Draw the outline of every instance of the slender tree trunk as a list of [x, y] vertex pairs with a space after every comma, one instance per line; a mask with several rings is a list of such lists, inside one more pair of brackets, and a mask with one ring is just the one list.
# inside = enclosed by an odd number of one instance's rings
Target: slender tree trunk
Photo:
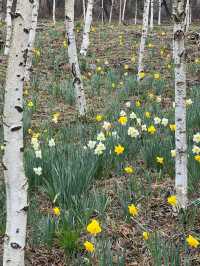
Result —
[[0, 0], [0, 21], [4, 20], [3, 19], [3, 2], [4, 1]]
[[104, 24], [104, 0], [102, 0], [101, 3], [102, 17], [102, 24]]
[[110, 24], [112, 20], [112, 16], [113, 10], [114, 0], [112, 0], [112, 2], [110, 10], [109, 23]]
[[184, 9], [185, 5], [184, 0], [173, 0], [173, 8], [174, 28], [173, 32], [174, 40], [174, 53], [175, 75], [175, 117], [176, 131], [175, 135], [176, 153], [176, 177], [175, 184], [178, 202], [181, 208], [187, 208], [187, 149], [186, 126], [186, 101], [185, 103], [186, 95], [186, 81], [185, 58], [185, 49], [184, 44], [185, 38], [184, 27], [185, 11]]
[[124, 21], [125, 17], [125, 12], [127, 0], [124, 0], [124, 3], [122, 15], [122, 21]]
[[86, 102], [84, 90], [82, 81], [81, 76], [78, 59], [77, 52], [75, 37], [74, 30], [74, 0], [65, 0], [65, 17], [66, 29], [68, 44], [68, 52], [69, 62], [71, 66], [72, 73], [74, 78], [74, 82], [73, 82], [75, 90], [75, 93], [77, 108], [79, 112], [80, 116], [84, 116], [86, 113]]
[[89, 45], [89, 36], [92, 20], [92, 15], [94, 0], [88, 0], [86, 15], [85, 23], [84, 28], [83, 35], [83, 39], [81, 47], [80, 54], [86, 56]]
[[185, 10], [185, 32], [188, 32], [190, 23], [190, 0], [187, 0]]
[[119, 13], [119, 24], [121, 24], [122, 18], [122, 0], [120, 0]]
[[82, 0], [83, 8], [83, 14], [84, 20], [85, 22], [86, 14], [85, 1], [86, 0]]
[[144, 4], [143, 21], [142, 35], [141, 38], [139, 51], [138, 68], [138, 80], [140, 80], [140, 76], [139, 74], [144, 71], [143, 61], [145, 46], [147, 36], [148, 28], [149, 12], [150, 4], [150, 0], [145, 0]]
[[35, 39], [37, 26], [38, 13], [39, 5], [39, 0], [35, 0], [33, 4], [33, 8], [32, 19], [31, 27], [29, 35], [28, 47], [27, 60], [25, 70], [25, 81], [28, 82], [30, 81], [30, 77], [32, 70], [32, 65], [33, 51]]
[[151, 0], [151, 10], [150, 23], [150, 29], [152, 32], [154, 25], [154, 0]]
[[138, 0], [135, 0], [135, 25], [137, 24], [137, 20], [138, 6]]
[[24, 255], [26, 235], [27, 215], [28, 204], [27, 203], [27, 192], [28, 182], [24, 172], [23, 161], [23, 109], [23, 85], [27, 55], [27, 49], [32, 12], [33, 1], [24, 0], [22, 1], [17, 1], [17, 6], [15, 14], [13, 17], [13, 35], [10, 48], [6, 79], [3, 122], [4, 128], [4, 140], [5, 148], [3, 160], [6, 191], [6, 206], [7, 210], [6, 231], [4, 241], [4, 247], [3, 266], [24, 266]]
[[54, 26], [56, 23], [55, 15], [56, 5], [56, 0], [53, 0], [53, 20]]
[[158, 25], [161, 25], [161, 0], [159, 0], [158, 6], [159, 4], [158, 9], [159, 9], [158, 12]]
[[7, 4], [6, 19], [7, 28], [5, 29], [7, 30], [6, 34], [6, 38], [5, 49], [4, 54], [7, 55], [9, 54], [10, 44], [12, 32], [12, 19], [11, 15], [13, 0], [7, 0]]

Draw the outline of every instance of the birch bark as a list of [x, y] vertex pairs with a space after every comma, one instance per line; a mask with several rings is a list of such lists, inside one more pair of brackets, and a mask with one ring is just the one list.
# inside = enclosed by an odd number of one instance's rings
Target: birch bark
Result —
[[150, 0], [145, 0], [144, 4], [143, 19], [143, 25], [141, 38], [139, 51], [138, 68], [138, 80], [140, 80], [141, 79], [139, 74], [144, 71], [143, 61], [145, 46], [147, 36], [148, 28], [149, 9], [150, 7]]
[[4, 142], [5, 148], [3, 160], [5, 182], [6, 188], [6, 206], [7, 210], [6, 227], [6, 231], [4, 241], [4, 245], [3, 266], [24, 266], [24, 255], [26, 235], [27, 213], [28, 206], [27, 201], [27, 191], [28, 183], [24, 172], [23, 161], [23, 89], [23, 84], [27, 54], [27, 49], [32, 11], [32, 1], [26, 0], [18, 0], [16, 10], [13, 20], [13, 35], [9, 54], [5, 88], [4, 109], [3, 119], [4, 131]]
[[56, 4], [56, 0], [53, 0], [53, 20], [54, 26], [56, 23], [55, 14]]
[[138, 0], [135, 0], [135, 26], [137, 23], [137, 19], [138, 5]]
[[4, 54], [7, 55], [9, 54], [10, 44], [12, 32], [12, 20], [11, 15], [13, 0], [7, 0], [7, 4], [6, 17], [6, 40]]
[[86, 0], [82, 0], [83, 10], [83, 14], [84, 20], [85, 22], [86, 14], [85, 1]]
[[158, 7], [158, 25], [161, 25], [161, 0], [159, 0]]
[[150, 22], [150, 29], [152, 32], [154, 25], [154, 0], [151, 0], [151, 9]]
[[83, 39], [80, 52], [81, 55], [86, 56], [89, 45], [89, 36], [92, 20], [92, 15], [94, 0], [88, 0], [88, 4], [87, 7], [85, 23], [84, 28], [83, 35]]
[[190, 23], [190, 0], [187, 0], [185, 10], [185, 32], [188, 32]]
[[112, 20], [112, 16], [113, 10], [114, 0], [112, 0], [110, 12], [109, 20], [109, 24], [110, 24]]
[[124, 0], [124, 3], [122, 15], [122, 21], [124, 21], [125, 17], [125, 13], [127, 0]]
[[69, 62], [71, 66], [72, 73], [74, 78], [74, 82], [73, 82], [75, 90], [76, 103], [78, 111], [80, 116], [84, 116], [86, 113], [86, 102], [84, 90], [82, 81], [81, 76], [78, 59], [77, 52], [75, 37], [74, 30], [74, 0], [65, 0], [65, 17], [66, 31], [68, 43], [68, 52]]
[[185, 58], [185, 49], [184, 45], [185, 37], [184, 29], [185, 9], [184, 11], [185, 4], [184, 0], [173, 0], [173, 11], [174, 27], [173, 31], [174, 41], [174, 53], [175, 75], [175, 118], [176, 130], [175, 134], [176, 154], [175, 173], [176, 171], [175, 189], [176, 187], [177, 198], [178, 202], [183, 209], [187, 207], [187, 149], [186, 126], [186, 81]]
[[30, 77], [32, 69], [32, 65], [33, 51], [35, 39], [37, 26], [38, 13], [39, 5], [39, 0], [35, 0], [33, 4], [32, 15], [32, 21], [29, 36], [28, 47], [27, 60], [25, 70], [25, 81], [28, 82], [30, 81]]

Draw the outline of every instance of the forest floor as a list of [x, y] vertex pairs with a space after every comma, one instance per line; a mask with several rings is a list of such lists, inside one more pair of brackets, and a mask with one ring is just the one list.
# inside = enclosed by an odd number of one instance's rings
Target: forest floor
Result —
[[[103, 25], [94, 23], [90, 37], [89, 53], [86, 58], [80, 57], [80, 66], [87, 98], [88, 110], [87, 117], [80, 119], [76, 112], [72, 81], [67, 55], [64, 24], [59, 22], [54, 26], [48, 22], [40, 22], [34, 54], [33, 78], [30, 85], [26, 85], [24, 92], [25, 104], [24, 130], [25, 136], [25, 167], [30, 186], [29, 200], [30, 206], [28, 224], [28, 241], [26, 253], [26, 265], [48, 266], [52, 265], [97, 265], [106, 266], [119, 265], [136, 266], [187, 265], [196, 266], [200, 265], [200, 247], [192, 248], [187, 245], [186, 239], [190, 234], [200, 240], [200, 184], [199, 179], [200, 163], [192, 156], [193, 135], [200, 132], [200, 116], [199, 112], [200, 90], [200, 59], [199, 42], [194, 33], [198, 31], [200, 24], [193, 24], [186, 36], [187, 92], [188, 108], [189, 176], [189, 208], [185, 211], [179, 212], [167, 202], [168, 197], [174, 194], [174, 158], [171, 158], [170, 152], [174, 147], [174, 133], [169, 129], [174, 123], [174, 80], [172, 54], [172, 27], [165, 24], [160, 27], [156, 26], [148, 38], [145, 53], [145, 76], [139, 85], [136, 80], [138, 53], [142, 26], [128, 25]], [[107, 153], [97, 157], [87, 146], [89, 140], [94, 140], [102, 129], [103, 121], [109, 121], [112, 125], [112, 132], [117, 131], [118, 138], [106, 141]], [[95, 239], [86, 233], [86, 227], [92, 218], [98, 219], [102, 227], [102, 232]], [[0, 218], [0, 258], [2, 254], [3, 235], [5, 228], [5, 219], [4, 192], [0, 197], [0, 210], [3, 214]], [[42, 159], [35, 158], [31, 140], [38, 132], [42, 151]], [[84, 249], [83, 242], [88, 239], [95, 244], [96, 252], [89, 255]], [[82, 37], [82, 23], [76, 22], [77, 47], [80, 48]], [[128, 125], [138, 129], [140, 136], [133, 140], [127, 135]], [[125, 146], [125, 154], [118, 156], [111, 150], [118, 144]], [[154, 124], [157, 132], [152, 136], [141, 129], [141, 123], [148, 128]], [[154, 117], [167, 118], [169, 123], [165, 126], [156, 125]], [[132, 217], [128, 211], [129, 204], [137, 206], [138, 214]], [[50, 151], [46, 141], [54, 138], [57, 147]], [[43, 173], [38, 177], [33, 171], [33, 167], [42, 166]], [[127, 126], [120, 125], [118, 117], [128, 117]], [[57, 205], [61, 210], [61, 215], [56, 218], [52, 210]], [[165, 159], [160, 165], [155, 159], [159, 156]], [[128, 173], [123, 170], [129, 165], [134, 172]], [[130, 118], [132, 111], [137, 117], [133, 123]], [[143, 232], [148, 232], [148, 240], [144, 239]], [[107, 140], [112, 133], [104, 131]], [[74, 181], [77, 176], [80, 181]]]

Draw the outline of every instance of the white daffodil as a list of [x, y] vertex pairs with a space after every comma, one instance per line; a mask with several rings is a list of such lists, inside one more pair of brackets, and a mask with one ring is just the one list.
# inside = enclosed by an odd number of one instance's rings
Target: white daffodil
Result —
[[35, 167], [37, 168], [33, 168], [33, 170], [36, 175], [41, 176], [42, 174], [42, 167]]
[[135, 128], [133, 127], [129, 127], [128, 130], [128, 135], [133, 138], [137, 138], [135, 137], [139, 136], [139, 131]]

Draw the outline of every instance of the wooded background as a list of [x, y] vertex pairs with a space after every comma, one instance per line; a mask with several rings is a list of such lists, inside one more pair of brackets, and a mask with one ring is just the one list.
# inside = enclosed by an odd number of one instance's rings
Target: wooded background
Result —
[[[52, 12], [53, 0], [40, 0], [40, 7], [39, 14], [40, 18], [47, 18], [51, 16]], [[127, 0], [127, 4], [125, 17], [126, 19], [130, 19], [134, 18], [135, 6], [135, 0]], [[200, 17], [200, 0], [191, 0], [192, 12], [192, 18], [195, 19], [199, 19]], [[57, 0], [56, 3], [56, 17], [59, 18], [63, 18], [64, 16], [64, 0]], [[169, 15], [166, 9], [166, 3], [170, 13], [171, 11], [171, 0], [164, 0], [162, 4], [162, 18], [166, 20], [169, 16]], [[75, 14], [78, 19], [82, 16], [83, 12], [82, 0], [75, 0]], [[94, 19], [97, 20], [101, 15], [101, 0], [97, 0], [95, 1], [94, 10]], [[110, 8], [112, 0], [104, 0], [104, 12], [105, 18], [109, 17]], [[118, 18], [119, 14], [119, 0], [115, 0], [114, 2], [113, 19]], [[142, 16], [143, 5], [143, 1], [142, 0], [138, 0], [138, 17], [141, 18]], [[6, 0], [3, 0], [3, 9], [5, 13], [6, 7]], [[155, 16], [157, 16], [158, 10], [156, 7], [154, 12]], [[154, 4], [158, 6], [158, 0], [154, 0]], [[14, 0], [14, 6], [16, 1], [17, 0]]]

